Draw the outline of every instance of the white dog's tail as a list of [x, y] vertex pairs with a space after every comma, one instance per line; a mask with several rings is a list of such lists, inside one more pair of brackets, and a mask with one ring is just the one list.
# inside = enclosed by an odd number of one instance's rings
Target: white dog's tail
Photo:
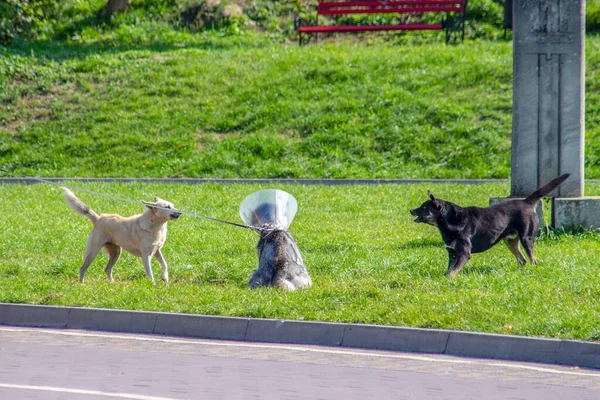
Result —
[[90, 207], [85, 204], [79, 199], [78, 199], [72, 191], [65, 187], [61, 187], [66, 201], [70, 208], [76, 212], [89, 218], [93, 225], [97, 221], [99, 217], [97, 213], [90, 209]]

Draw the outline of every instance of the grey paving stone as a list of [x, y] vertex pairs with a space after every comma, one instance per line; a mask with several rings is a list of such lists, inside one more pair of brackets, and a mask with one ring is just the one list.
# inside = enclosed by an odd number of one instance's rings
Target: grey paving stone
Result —
[[600, 343], [536, 338], [454, 331], [383, 326], [240, 318], [85, 308], [58, 307], [0, 303], [0, 324], [6, 325], [54, 328], [66, 328], [135, 333], [147, 333], [204, 338], [283, 343], [308, 344], [411, 352], [434, 353], [470, 357], [564, 364], [600, 369]]
[[240, 318], [183, 314], [176, 314], [158, 313], [154, 333], [159, 334], [200, 338], [211, 339], [244, 340], [245, 335], [248, 324], [248, 319], [244, 318]]
[[347, 324], [342, 345], [344, 347], [351, 347], [400, 351], [431, 353], [443, 353], [448, 339], [449, 331], [382, 326], [366, 325], [353, 325]]
[[250, 319], [249, 322], [245, 340], [252, 341], [283, 343], [312, 344], [316, 345], [339, 346], [341, 343], [344, 331], [344, 324], [314, 322], [259, 319]]
[[132, 333], [153, 333], [157, 313], [151, 312], [147, 312], [85, 308], [72, 308], [69, 314], [67, 328], [78, 329], [91, 329], [103, 331], [125, 332]]

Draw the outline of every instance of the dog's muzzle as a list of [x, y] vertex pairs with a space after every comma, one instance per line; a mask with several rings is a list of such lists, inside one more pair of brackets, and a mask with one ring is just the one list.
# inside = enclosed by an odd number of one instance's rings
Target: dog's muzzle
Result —
[[417, 209], [412, 209], [414, 210], [410, 210], [410, 214], [417, 217], [414, 221], [414, 222], [418, 223], [423, 222], [423, 218], [417, 214]]
[[170, 215], [172, 219], [178, 219], [181, 215], [183, 213], [179, 212], [173, 212], [175, 213], [171, 213], [171, 215]]

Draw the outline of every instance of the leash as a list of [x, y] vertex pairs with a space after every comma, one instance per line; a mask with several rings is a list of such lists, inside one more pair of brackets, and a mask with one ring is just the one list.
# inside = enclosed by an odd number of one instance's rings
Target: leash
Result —
[[[93, 191], [79, 187], [69, 186], [50, 181], [35, 177], [31, 178], [40, 182], [56, 186], [62, 186], [77, 191], [85, 192], [91, 194], [123, 202], [142, 205], [147, 206], [140, 201], [123, 198], [111, 195]], [[153, 205], [148, 206], [149, 207], [170, 211], [177, 211], [184, 215], [190, 216], [192, 217], [211, 221], [248, 229], [255, 231], [260, 233], [263, 229], [263, 228], [246, 225], [223, 220], [188, 212], [170, 209]]]

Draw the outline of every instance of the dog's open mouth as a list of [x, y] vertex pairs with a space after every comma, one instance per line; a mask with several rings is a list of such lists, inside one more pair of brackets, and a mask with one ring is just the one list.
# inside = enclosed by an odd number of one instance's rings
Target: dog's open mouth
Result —
[[171, 218], [174, 219], [178, 219], [181, 215], [181, 213], [173, 213], [175, 214], [171, 214]]
[[410, 215], [418, 217], [413, 221], [417, 223], [424, 222], [422, 216], [418, 215], [416, 208], [415, 210], [410, 210]]

